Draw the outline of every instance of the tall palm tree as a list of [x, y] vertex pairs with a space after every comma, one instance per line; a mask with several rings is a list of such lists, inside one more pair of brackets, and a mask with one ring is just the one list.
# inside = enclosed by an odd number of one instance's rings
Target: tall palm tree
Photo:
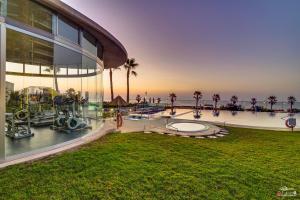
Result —
[[113, 82], [113, 70], [120, 70], [120, 67], [119, 67], [112, 69], [113, 68], [109, 68], [109, 73], [110, 81], [110, 85], [111, 97], [111, 101], [113, 101], [114, 97]]
[[193, 97], [196, 101], [196, 107], [194, 108], [198, 109], [198, 105], [201, 98], [202, 100], [202, 93], [199, 91], [195, 91], [193, 95], [195, 95]]
[[230, 100], [233, 106], [234, 105], [235, 106], [236, 105], [238, 101], [238, 97], [235, 95], [233, 95]]
[[169, 95], [171, 103], [171, 113], [173, 116], [174, 112], [174, 102], [175, 102], [177, 97], [175, 93], [170, 93]]
[[212, 98], [214, 102], [215, 105], [214, 106], [215, 109], [217, 109], [217, 104], [220, 100], [220, 95], [218, 94], [213, 94]]
[[293, 96], [289, 96], [287, 100], [288, 100], [288, 102], [290, 105], [290, 112], [294, 111], [293, 110], [293, 105], [295, 104], [296, 100], [297, 99]]
[[138, 103], [139, 104], [141, 100], [142, 99], [140, 95], [139, 94], [136, 96], [136, 100]]
[[43, 71], [45, 71], [50, 73], [53, 72], [54, 83], [56, 92], [60, 93], [59, 92], [59, 89], [57, 77], [57, 73], [59, 73], [60, 69], [61, 68], [56, 67], [52, 65], [53, 66], [48, 66], [48, 68]]
[[269, 103], [271, 107], [271, 111], [273, 111], [273, 104], [274, 106], [277, 102], [277, 97], [275, 96], [269, 96], [268, 99], [268, 103]]
[[161, 98], [157, 98], [157, 103], [160, 104], [161, 100]]
[[255, 110], [255, 105], [256, 107], [257, 102], [256, 98], [251, 98], [251, 101], [250, 102], [252, 106], [252, 109]]
[[140, 64], [136, 63], [136, 60], [133, 58], [130, 59], [127, 59], [126, 64], [125, 62], [124, 67], [127, 71], [127, 103], [129, 103], [129, 81], [130, 75], [137, 76], [137, 72], [133, 70]]

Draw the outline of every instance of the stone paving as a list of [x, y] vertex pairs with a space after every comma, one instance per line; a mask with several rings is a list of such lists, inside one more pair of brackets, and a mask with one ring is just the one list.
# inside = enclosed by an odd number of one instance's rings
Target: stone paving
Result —
[[122, 133], [133, 132], [151, 132], [173, 136], [189, 137], [198, 138], [208, 138], [212, 139], [216, 138], [223, 137], [228, 134], [227, 130], [211, 124], [206, 122], [201, 122], [197, 121], [196, 123], [200, 123], [208, 127], [208, 129], [206, 130], [201, 131], [197, 132], [183, 132], [175, 130], [171, 130], [166, 128], [166, 125], [172, 122], [196, 122], [192, 120], [175, 119], [169, 118], [151, 118], [149, 119], [133, 120], [125, 119], [124, 122], [123, 126], [119, 129]]

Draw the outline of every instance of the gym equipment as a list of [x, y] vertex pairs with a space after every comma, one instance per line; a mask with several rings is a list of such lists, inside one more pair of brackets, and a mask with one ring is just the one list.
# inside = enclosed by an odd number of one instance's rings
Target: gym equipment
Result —
[[[83, 105], [85, 101], [83, 99], [79, 101], [77, 97], [76, 99], [70, 98], [65, 98], [62, 96], [56, 96], [54, 99], [54, 103], [57, 113], [57, 117], [56, 117], [54, 125], [50, 126], [50, 128], [56, 130], [66, 132], [66, 133], [70, 133], [74, 131], [78, 131], [92, 128], [92, 127], [88, 125], [87, 121], [77, 113], [76, 114], [75, 107], [75, 100], [79, 105]], [[78, 104], [77, 107], [79, 108]]]
[[18, 120], [22, 120], [23, 121], [27, 120], [27, 119], [29, 115], [28, 110], [24, 109], [21, 110], [16, 112], [15, 114], [15, 118]]
[[87, 122], [82, 118], [71, 116], [67, 119], [66, 124], [68, 129], [71, 130], [85, 129], [87, 126]]
[[33, 127], [40, 127], [52, 125], [54, 120], [55, 116], [54, 114], [48, 114], [50, 115], [42, 114], [44, 115], [39, 115], [34, 117], [31, 122]]
[[15, 117], [15, 113], [7, 113], [6, 116], [6, 125], [7, 123], [6, 130], [6, 136], [7, 136], [13, 139], [20, 139], [34, 136], [34, 133], [31, 131], [30, 126], [30, 117], [28, 117], [27, 122], [27, 126], [25, 125], [18, 125], [18, 123], [16, 123]]
[[34, 99], [34, 100], [30, 108], [34, 106], [37, 107], [35, 112], [33, 109], [30, 109], [30, 112], [33, 117], [31, 121], [33, 127], [37, 127], [48, 126], [52, 125], [55, 117], [55, 113], [49, 112], [48, 113], [43, 110], [42, 107], [43, 103], [45, 105], [52, 105], [52, 101], [51, 96], [48, 95], [50, 94], [45, 94], [43, 90], [43, 92], [37, 93], [31, 98]]
[[33, 127], [49, 126], [49, 125], [53, 124], [53, 121], [55, 114], [53, 113], [46, 114], [45, 112], [36, 112], [33, 110], [31, 108], [32, 105], [27, 105], [27, 109], [23, 109], [19, 111], [16, 112], [14, 117], [15, 117], [16, 120], [20, 120], [16, 123], [19, 125], [23, 125], [28, 123], [28, 119], [31, 118], [31, 120], [30, 121]]

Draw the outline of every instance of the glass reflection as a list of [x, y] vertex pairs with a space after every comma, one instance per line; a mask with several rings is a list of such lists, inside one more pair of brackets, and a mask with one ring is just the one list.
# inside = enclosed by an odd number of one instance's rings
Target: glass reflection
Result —
[[8, 29], [7, 30], [7, 62], [20, 63], [24, 64], [22, 63], [33, 65], [52, 65], [53, 61], [53, 58], [54, 46], [52, 43], [20, 33], [19, 32]]
[[88, 51], [94, 55], [97, 55], [97, 42], [96, 38], [92, 36], [92, 35], [85, 31], [83, 31], [82, 36], [81, 44], [82, 48]]
[[94, 60], [86, 56], [62, 46], [45, 41], [8, 29], [7, 36], [6, 100], [6, 107], [7, 111], [6, 122], [7, 127], [6, 132], [7, 136], [6, 141], [6, 153], [8, 156], [26, 152], [62, 143], [82, 136], [91, 133], [101, 126], [102, 106], [103, 96], [102, 73], [102, 67]]
[[74, 43], [79, 44], [79, 30], [77, 26], [59, 16], [58, 19], [58, 35], [59, 35], [69, 40]]
[[33, 1], [23, 0], [8, 0], [7, 9], [7, 17], [23, 23], [30, 26], [52, 33], [52, 19], [53, 15], [51, 11], [45, 8], [39, 4]]

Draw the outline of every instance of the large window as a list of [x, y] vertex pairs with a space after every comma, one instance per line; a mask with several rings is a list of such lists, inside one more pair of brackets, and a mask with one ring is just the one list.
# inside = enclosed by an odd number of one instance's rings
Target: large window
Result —
[[6, 14], [6, 8], [7, 0], [0, 0], [0, 15], [5, 16]]
[[96, 37], [95, 39], [92, 35], [85, 31], [83, 31], [82, 35], [83, 35], [81, 44], [82, 48], [88, 51], [94, 55], [97, 55], [97, 42]]
[[51, 42], [42, 40], [13, 30], [7, 29], [7, 48], [6, 77], [6, 128], [5, 154], [9, 156], [59, 144], [65, 142], [81, 137], [94, 131], [101, 126], [102, 122], [101, 117], [103, 93], [102, 82], [102, 68], [92, 59], [78, 52]]
[[53, 56], [54, 48], [53, 43], [52, 43], [39, 39], [8, 29], [7, 30], [7, 62], [21, 63], [33, 65], [52, 65], [53, 63]]
[[39, 4], [33, 1], [25, 0], [8, 0], [7, 11], [7, 17], [23, 23], [36, 28], [52, 33], [52, 21], [53, 15], [51, 11], [45, 8]]
[[58, 20], [58, 35], [59, 35], [77, 44], [79, 44], [79, 28], [75, 25], [70, 22], [69, 22], [61, 17], [59, 17]]

